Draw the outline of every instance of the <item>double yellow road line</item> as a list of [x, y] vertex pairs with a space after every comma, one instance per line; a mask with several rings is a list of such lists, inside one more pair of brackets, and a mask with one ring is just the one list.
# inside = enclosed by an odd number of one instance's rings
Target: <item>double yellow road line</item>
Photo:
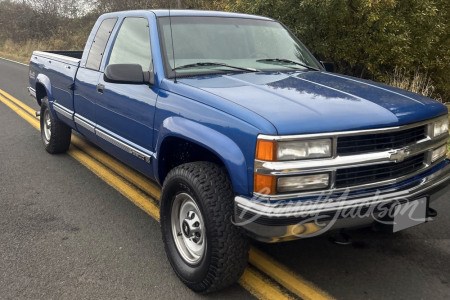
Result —
[[[72, 135], [72, 145], [67, 153], [78, 161], [152, 217], [159, 222], [159, 207], [160, 187], [153, 183], [149, 179], [120, 162], [76, 135]], [[239, 282], [242, 286], [259, 299], [290, 299], [298, 297], [304, 299], [333, 299], [331, 296], [300, 276], [295, 274], [287, 268], [259, 250], [252, 247], [249, 254], [250, 266], [245, 271]], [[40, 123], [33, 109], [4, 91], [0, 89], [0, 101], [37, 129], [40, 130]]]

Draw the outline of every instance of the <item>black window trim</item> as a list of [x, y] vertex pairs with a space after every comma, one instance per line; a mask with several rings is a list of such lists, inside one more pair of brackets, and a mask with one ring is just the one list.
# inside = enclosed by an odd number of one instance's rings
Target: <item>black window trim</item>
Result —
[[148, 18], [144, 16], [127, 16], [122, 19], [122, 20], [115, 33], [114, 39], [111, 42], [111, 46], [108, 53], [107, 58], [106, 56], [104, 67], [102, 71], [103, 72], [109, 64], [110, 59], [113, 49], [122, 26], [126, 19], [134, 18], [138, 18], [145, 19], [147, 22], [147, 26], [149, 34], [149, 38], [151, 55], [151, 65], [149, 66], [149, 70], [143, 70], [144, 72], [149, 71], [153, 72], [154, 66], [154, 61], [152, 48], [151, 35], [150, 26], [150, 22]]
[[[118, 19], [118, 17], [113, 17], [111, 18], [106, 18], [102, 20], [93, 38], [91, 45], [89, 49], [89, 52], [86, 58], [86, 61], [84, 65], [85, 68], [91, 70], [96, 71], [100, 71], [100, 70], [105, 52], [107, 46], [115, 27], [116, 27]], [[94, 42], [100, 29], [102, 25], [106, 20], [115, 20], [114, 24], [111, 29], [109, 33], [108, 39], [107, 39], [103, 50], [101, 54], [101, 57], [99, 65], [97, 69], [89, 67], [88, 68], [88, 63], [92, 48], [94, 44]]]

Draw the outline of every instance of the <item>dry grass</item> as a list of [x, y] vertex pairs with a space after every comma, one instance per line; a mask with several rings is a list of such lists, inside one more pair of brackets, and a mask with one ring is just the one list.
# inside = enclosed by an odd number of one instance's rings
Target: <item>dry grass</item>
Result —
[[0, 56], [6, 58], [10, 59], [24, 63], [29, 63], [30, 58], [33, 51], [37, 45], [37, 43], [32, 43], [34, 42], [29, 41], [22, 45], [13, 43], [11, 40], [7, 40], [2, 44], [4, 45], [0, 45]]
[[60, 39], [36, 40], [29, 40], [24, 43], [16, 43], [8, 39], [3, 42], [3, 44], [0, 44], [0, 57], [2, 57], [28, 64], [33, 51], [38, 50], [82, 50], [84, 47], [84, 39], [78, 38], [75, 44], [79, 45], [78, 47], [73, 45], [74, 43], [74, 39], [69, 40], [65, 41]]
[[443, 101], [439, 96], [434, 94], [435, 88], [432, 82], [430, 76], [425, 72], [421, 72], [418, 68], [412, 76], [405, 69], [395, 68], [394, 73], [390, 75], [388, 80], [388, 84], [392, 86], [404, 89], [423, 95], [427, 97], [433, 98], [441, 102]]

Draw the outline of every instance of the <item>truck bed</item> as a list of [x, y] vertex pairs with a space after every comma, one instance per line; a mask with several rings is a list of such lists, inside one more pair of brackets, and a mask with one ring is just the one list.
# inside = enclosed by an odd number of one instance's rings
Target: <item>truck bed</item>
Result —
[[69, 111], [73, 111], [73, 91], [72, 89], [77, 71], [81, 60], [82, 51], [34, 51], [31, 58], [30, 65], [30, 86], [36, 86], [36, 81], [43, 82], [51, 82], [51, 87], [46, 91], [50, 101], [54, 101], [56, 106], [58, 106]]
[[32, 56], [32, 60], [37, 60], [38, 58], [39, 57], [64, 63], [78, 66], [79, 63], [81, 59], [83, 52], [84, 51], [34, 51]]
[[46, 50], [48, 51], [43, 51], [41, 52], [55, 54], [63, 56], [66, 56], [77, 59], [81, 59], [83, 54], [83, 50], [78, 51], [68, 51], [64, 50], [62, 51]]

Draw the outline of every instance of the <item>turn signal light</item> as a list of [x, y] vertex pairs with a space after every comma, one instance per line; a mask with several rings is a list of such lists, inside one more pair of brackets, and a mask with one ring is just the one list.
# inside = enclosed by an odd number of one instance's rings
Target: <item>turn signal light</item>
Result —
[[256, 154], [256, 159], [260, 160], [269, 161], [274, 161], [276, 160], [277, 152], [277, 144], [275, 141], [259, 140], [257, 141]]
[[254, 173], [254, 192], [267, 195], [271, 195], [275, 194], [276, 190], [276, 177], [274, 176], [269, 175], [265, 175]]

